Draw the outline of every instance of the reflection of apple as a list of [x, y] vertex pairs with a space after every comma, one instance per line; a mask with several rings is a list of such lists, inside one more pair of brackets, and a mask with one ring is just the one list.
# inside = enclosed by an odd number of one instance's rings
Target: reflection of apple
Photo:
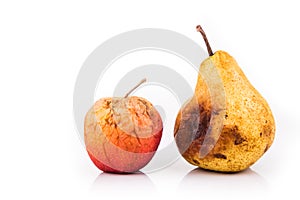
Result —
[[145, 99], [139, 97], [126, 95], [125, 97], [102, 98], [96, 102], [86, 115], [84, 129], [84, 136], [86, 148], [89, 155], [94, 164], [101, 170], [107, 172], [124, 173], [128, 173], [137, 171], [146, 165], [150, 161], [158, 147], [162, 134], [163, 127], [161, 118], [159, 114], [152, 104]]
[[[125, 174], [121, 174], [103, 173], [101, 172], [94, 181], [90, 188], [92, 192], [97, 193], [99, 193], [99, 195], [103, 195], [103, 193], [110, 194], [110, 199], [119, 199], [119, 197], [130, 196], [133, 194], [137, 195], [142, 194], [140, 195], [148, 194], [152, 192], [155, 192], [155, 187], [153, 183], [149, 177], [145, 174], [141, 172], [139, 172], [123, 175]], [[116, 192], [116, 187], [117, 189], [118, 192]]]

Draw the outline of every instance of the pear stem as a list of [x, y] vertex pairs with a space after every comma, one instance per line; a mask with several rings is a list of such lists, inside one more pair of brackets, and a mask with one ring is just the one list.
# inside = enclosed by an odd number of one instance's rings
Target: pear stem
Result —
[[126, 98], [137, 88], [142, 84], [146, 82], [148, 80], [145, 78], [143, 79], [135, 86], [128, 92], [125, 94], [124, 98]]
[[205, 42], [209, 56], [213, 56], [214, 54], [211, 48], [206, 35], [204, 31], [200, 25], [197, 25], [196, 28], [197, 31], [200, 32]]

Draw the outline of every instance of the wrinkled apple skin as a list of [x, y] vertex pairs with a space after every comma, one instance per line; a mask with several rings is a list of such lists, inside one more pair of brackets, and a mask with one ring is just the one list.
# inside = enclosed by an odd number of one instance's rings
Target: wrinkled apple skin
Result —
[[120, 173], [130, 173], [138, 171], [148, 163], [154, 155], [160, 142], [162, 135], [163, 127], [161, 118], [158, 112], [150, 102], [140, 97], [130, 96], [131, 97], [121, 98], [116, 97], [112, 98], [103, 98], [97, 101], [88, 112], [86, 115], [84, 125], [84, 139], [87, 151], [94, 164], [101, 170], [105, 172]]

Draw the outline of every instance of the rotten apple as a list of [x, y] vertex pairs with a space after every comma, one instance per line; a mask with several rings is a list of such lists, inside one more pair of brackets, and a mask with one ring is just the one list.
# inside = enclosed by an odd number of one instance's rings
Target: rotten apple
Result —
[[139, 84], [123, 97], [109, 97], [98, 100], [87, 113], [84, 122], [84, 139], [87, 151], [89, 156], [95, 165], [101, 170], [105, 172], [120, 173], [130, 173], [138, 171], [146, 165], [153, 157], [159, 145], [162, 135], [163, 127], [162, 120], [159, 113], [151, 103], [142, 97], [133, 96], [129, 96], [130, 93], [146, 80], [144, 79]]

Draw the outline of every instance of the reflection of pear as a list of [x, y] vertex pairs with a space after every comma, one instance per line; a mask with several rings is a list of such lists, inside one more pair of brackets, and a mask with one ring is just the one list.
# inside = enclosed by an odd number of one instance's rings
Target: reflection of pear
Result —
[[[201, 195], [206, 196], [210, 195], [214, 192], [214, 199], [224, 199], [224, 196], [233, 196], [231, 195], [239, 196], [243, 196], [247, 191], [247, 195], [250, 195], [248, 191], [256, 191], [252, 194], [256, 196], [258, 192], [263, 195], [268, 193], [267, 191], [268, 182], [258, 173], [254, 171], [249, 168], [239, 173], [225, 173], [221, 174], [207, 170], [196, 168], [187, 173], [181, 181], [178, 189], [179, 191], [191, 193], [193, 191], [201, 189]], [[216, 190], [219, 192], [215, 192]]]
[[201, 27], [197, 25], [197, 30], [201, 33], [205, 41], [210, 56], [201, 65], [198, 80], [193, 98], [184, 105], [178, 115], [176, 120], [174, 132], [176, 142], [180, 152], [189, 163], [207, 169], [226, 172], [234, 172], [246, 169], [260, 158], [272, 144], [275, 132], [275, 125], [272, 113], [266, 101], [250, 83], [234, 59], [227, 53], [223, 51], [218, 51], [213, 53], [205, 35]]

